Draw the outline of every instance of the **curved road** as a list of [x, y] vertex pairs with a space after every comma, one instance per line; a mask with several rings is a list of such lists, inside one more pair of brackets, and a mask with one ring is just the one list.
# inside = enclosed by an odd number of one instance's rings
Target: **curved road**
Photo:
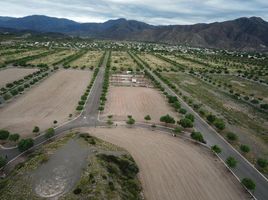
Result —
[[[262, 200], [268, 200], [268, 182], [266, 178], [238, 152], [221, 136], [189, 106], [152, 72], [141, 63], [163, 86], [167, 92], [171, 95], [177, 96], [180, 101], [182, 106], [190, 113], [192, 113], [195, 117], [195, 129], [203, 133], [204, 137], [207, 142], [207, 144], [211, 146], [216, 144], [221, 147], [222, 151], [219, 155], [222, 160], [225, 160], [227, 157], [232, 156], [238, 160], [238, 164], [237, 168], [233, 170], [235, 174], [240, 180], [246, 177], [253, 179], [256, 183], [256, 190], [254, 191], [254, 195], [257, 199]], [[75, 119], [55, 128], [55, 137], [61, 133], [75, 128], [82, 127], [91, 127], [104, 125], [106, 123], [98, 121], [98, 114], [99, 100], [101, 95], [104, 76], [104, 71], [108, 60], [109, 52], [106, 52], [105, 57], [90, 93], [88, 100], [82, 113]], [[4, 157], [7, 155], [8, 157], [8, 161], [11, 162], [21, 155], [17, 148], [11, 149], [0, 149], [0, 155]], [[34, 148], [47, 141], [43, 134], [38, 137], [34, 139]], [[159, 129], [171, 132], [167, 128], [159, 127]]]

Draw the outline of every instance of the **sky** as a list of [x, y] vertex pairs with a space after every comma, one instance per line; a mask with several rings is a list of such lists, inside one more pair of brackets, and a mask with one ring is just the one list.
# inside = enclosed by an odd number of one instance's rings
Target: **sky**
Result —
[[21, 17], [31, 15], [45, 15], [54, 17], [65, 18], [80, 22], [103, 22], [112, 19], [123, 18], [141, 21], [155, 25], [184, 24], [207, 23], [218, 21], [232, 20], [241, 17], [247, 17], [256, 16], [268, 21], [268, 0], [0, 0], [0, 16]]

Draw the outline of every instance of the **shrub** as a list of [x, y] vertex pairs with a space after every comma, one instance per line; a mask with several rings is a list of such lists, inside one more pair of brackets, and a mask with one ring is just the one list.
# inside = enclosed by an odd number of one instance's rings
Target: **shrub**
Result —
[[38, 126], [35, 126], [32, 132], [34, 133], [38, 133], [40, 130]]
[[192, 132], [191, 137], [193, 139], [200, 142], [205, 143], [206, 143], [203, 137], [202, 133], [198, 132]]
[[183, 108], [182, 107], [179, 111], [179, 113], [184, 114], [188, 113], [187, 112], [187, 110]]
[[240, 150], [245, 153], [251, 152], [250, 151], [250, 147], [246, 145], [242, 145], [244, 144], [240, 145]]
[[213, 145], [211, 148], [213, 152], [217, 153], [218, 154], [222, 152], [220, 151], [222, 151], [220, 147], [216, 145]]
[[241, 182], [247, 189], [251, 190], [255, 190], [256, 186], [255, 182], [249, 178], [244, 178], [244, 180], [243, 178]]
[[207, 120], [212, 123], [216, 120], [216, 116], [211, 114], [210, 113], [207, 117]]
[[48, 138], [46, 139], [53, 137], [55, 134], [55, 130], [52, 128], [48, 128], [50, 129], [47, 129], [45, 134], [45, 138]]
[[147, 115], [143, 118], [147, 121], [150, 121], [151, 119], [150, 115]]
[[131, 125], [135, 124], [135, 120], [131, 117], [130, 119], [129, 117], [126, 123], [129, 125]]
[[0, 156], [0, 168], [4, 166], [5, 165], [7, 161], [4, 157]]
[[29, 138], [30, 139], [24, 139], [20, 140], [19, 144], [18, 145], [19, 152], [20, 151], [22, 152], [27, 150], [32, 147], [33, 147], [34, 143], [33, 139]]
[[79, 188], [77, 188], [72, 192], [76, 195], [77, 195], [81, 193], [83, 191]]
[[262, 168], [266, 168], [268, 165], [268, 161], [266, 159], [262, 158], [258, 158], [257, 161], [258, 166]]
[[3, 97], [5, 101], [9, 100], [12, 96], [10, 94], [6, 93]]
[[214, 122], [215, 127], [219, 129], [219, 130], [223, 130], [225, 127], [225, 122], [221, 119], [216, 119]]
[[186, 118], [192, 121], [193, 123], [195, 119], [194, 116], [195, 115], [188, 113], [190, 114], [186, 114], [185, 117]]
[[179, 123], [183, 128], [192, 128], [193, 127], [193, 123], [190, 119], [186, 118], [182, 119], [179, 121]]
[[79, 111], [83, 110], [83, 106], [81, 105], [80, 105], [76, 107], [76, 110]]
[[20, 136], [19, 134], [15, 133], [16, 134], [11, 134], [9, 135], [9, 139], [10, 141], [14, 141], [15, 142], [19, 140]]
[[167, 124], [175, 124], [175, 119], [171, 116], [167, 114], [168, 115], [162, 116], [160, 118], [160, 122], [163, 122]]
[[226, 165], [227, 163], [228, 167], [233, 168], [235, 168], [237, 164], [237, 160], [233, 157], [228, 157], [226, 160]]
[[231, 141], [236, 141], [238, 139], [237, 135], [231, 132], [227, 133], [227, 139]]
[[4, 130], [0, 130], [0, 140], [4, 140], [8, 139], [10, 133], [8, 132], [10, 131]]

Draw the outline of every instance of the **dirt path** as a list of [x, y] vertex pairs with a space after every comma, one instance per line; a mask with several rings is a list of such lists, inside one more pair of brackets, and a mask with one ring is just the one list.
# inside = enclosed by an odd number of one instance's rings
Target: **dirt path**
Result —
[[85, 129], [83, 130], [106, 141], [122, 147], [129, 151], [137, 163], [140, 169], [140, 177], [143, 187], [146, 200], [176, 200], [180, 199], [195, 200], [214, 200], [249, 199], [243, 188], [238, 182], [227, 170], [220, 161], [215, 158], [211, 153], [202, 147], [179, 138], [174, 138], [165, 134], [148, 130], [135, 128], [130, 129], [124, 128], [114, 128], [110, 129], [101, 128], [97, 129]]
[[106, 116], [110, 115], [114, 115], [114, 119], [118, 119], [123, 120], [127, 119], [127, 115], [132, 115], [136, 121], [145, 121], [144, 117], [149, 114], [153, 120], [150, 121], [158, 123], [161, 116], [168, 114], [172, 115], [174, 117], [178, 117], [178, 114], [175, 113], [165, 100], [156, 89], [141, 87], [112, 87], [112, 85], [109, 89], [108, 98], [103, 115]]
[[7, 129], [13, 132], [19, 133], [23, 136], [27, 136], [31, 135], [34, 126], [39, 126], [43, 130], [53, 126], [53, 121], [56, 120], [60, 123], [68, 120], [68, 115], [75, 112], [76, 106], [88, 83], [89, 83], [91, 75], [89, 71], [67, 70], [60, 70], [39, 85], [21, 97], [0, 109], [0, 128]]
[[0, 73], [0, 87], [2, 87], [6, 85], [8, 83], [10, 83], [17, 80], [21, 79], [27, 75], [28, 75], [36, 71], [38, 71], [38, 69], [31, 69], [15, 68], [7, 68], [9, 69], [1, 70]]

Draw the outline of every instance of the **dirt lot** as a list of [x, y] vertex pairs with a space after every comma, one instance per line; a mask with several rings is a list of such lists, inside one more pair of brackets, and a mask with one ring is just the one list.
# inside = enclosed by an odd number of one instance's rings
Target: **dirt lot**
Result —
[[150, 121], [158, 123], [161, 116], [168, 114], [174, 117], [179, 116], [172, 109], [161, 95], [156, 89], [141, 87], [115, 87], [111, 86], [109, 90], [108, 96], [107, 98], [108, 100], [106, 104], [103, 116], [113, 115], [115, 120], [126, 120], [128, 115], [132, 115], [136, 121], [145, 121], [144, 117], [149, 114], [153, 120]]
[[53, 125], [53, 121], [56, 120], [60, 123], [67, 120], [70, 113], [74, 113], [77, 103], [90, 80], [90, 72], [86, 71], [68, 70], [62, 70], [57, 72], [42, 83], [6, 106], [0, 109], [0, 128], [6, 129], [20, 134], [25, 137], [31, 135], [34, 126], [39, 126], [41, 130], [45, 130]]
[[99, 138], [125, 148], [132, 155], [140, 169], [140, 179], [143, 187], [145, 198], [149, 200], [162, 200], [166, 199], [171, 200], [185, 199], [190, 200], [204, 200], [249, 199], [244, 190], [237, 180], [230, 174], [221, 162], [212, 155], [210, 151], [188, 141], [185, 141], [180, 138], [174, 138], [163, 133], [143, 129], [133, 128], [129, 129], [120, 127], [121, 128], [99, 129], [83, 130]]
[[11, 83], [12, 82], [23, 78], [23, 77], [28, 75], [36, 71], [38, 71], [38, 69], [31, 69], [15, 68], [7, 68], [9, 69], [1, 70], [0, 73], [0, 87], [2, 87], [6, 85], [7, 83]]

